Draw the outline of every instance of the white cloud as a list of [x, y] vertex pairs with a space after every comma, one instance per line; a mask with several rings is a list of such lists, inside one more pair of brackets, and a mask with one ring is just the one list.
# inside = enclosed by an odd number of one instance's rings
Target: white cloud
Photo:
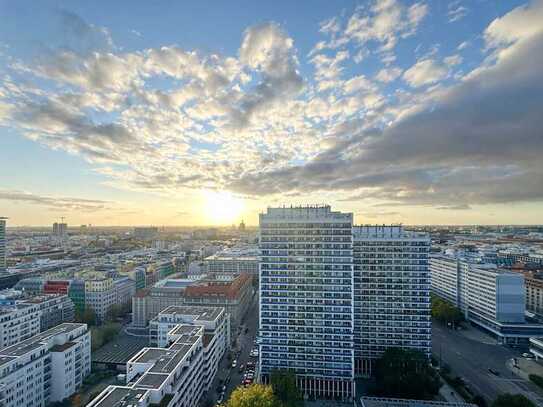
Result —
[[469, 41], [466, 41], [462, 42], [462, 43], [458, 45], [457, 50], [460, 51], [465, 49], [470, 45]]
[[447, 76], [447, 69], [432, 59], [424, 59], [419, 61], [403, 73], [403, 78], [411, 87], [418, 87], [435, 83], [443, 79]]
[[449, 66], [454, 66], [462, 63], [463, 59], [460, 55], [456, 54], [444, 58], [444, 63]]
[[494, 48], [509, 45], [520, 39], [526, 39], [543, 31], [543, 1], [539, 0], [534, 0], [533, 2], [516, 8], [502, 17], [494, 20], [487, 28], [484, 33], [485, 42], [488, 48]]
[[377, 1], [373, 3], [368, 12], [360, 11], [355, 12], [348, 21], [344, 35], [348, 38], [362, 45], [369, 41], [375, 41], [381, 43], [381, 50], [386, 51], [390, 51], [395, 47], [399, 36], [406, 37], [415, 33], [420, 23], [428, 12], [428, 7], [422, 3], [417, 3], [407, 8], [402, 4], [392, 0], [387, 0], [385, 1]]
[[384, 82], [386, 83], [394, 81], [397, 78], [402, 74], [402, 69], [401, 69], [397, 67], [390, 67], [392, 68], [387, 68], [381, 69], [375, 77], [378, 81]]
[[447, 16], [448, 14], [448, 21], [452, 23], [458, 21], [462, 19], [467, 15], [469, 10], [464, 6], [462, 5], [460, 0], [455, 0], [450, 3], [449, 2]]

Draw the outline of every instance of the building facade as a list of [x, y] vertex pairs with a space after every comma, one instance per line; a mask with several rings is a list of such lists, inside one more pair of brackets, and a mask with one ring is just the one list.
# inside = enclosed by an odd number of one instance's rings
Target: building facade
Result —
[[43, 407], [52, 402], [61, 401], [75, 393], [81, 386], [83, 379], [90, 373], [91, 365], [91, 350], [90, 335], [85, 324], [64, 323], [23, 341], [13, 346], [0, 350], [0, 398], [3, 407]]
[[316, 397], [321, 396], [348, 399], [354, 396], [354, 306], [352, 213], [332, 212], [330, 206], [317, 206], [278, 208], [268, 208], [267, 212], [260, 215], [260, 248], [261, 252], [260, 275], [260, 358], [261, 380], [266, 384], [273, 369], [291, 369], [296, 373], [298, 386], [304, 394]]
[[6, 246], [7, 248], [6, 229], [6, 219], [8, 219], [4, 217], [0, 217], [0, 271], [2, 271], [6, 270], [6, 261], [7, 253]]
[[132, 299], [136, 292], [136, 282], [128, 277], [121, 277], [113, 280], [113, 288], [115, 292], [115, 304], [120, 306], [124, 308], [131, 307], [132, 303]]
[[14, 345], [39, 333], [40, 331], [40, 320], [41, 312], [37, 304], [15, 304], [6, 306], [0, 307], [0, 349]]
[[58, 325], [65, 322], [73, 322], [75, 317], [75, 308], [73, 303], [67, 295], [49, 294], [45, 294], [43, 295], [33, 296], [22, 300], [18, 303], [23, 304], [36, 305], [40, 313], [40, 331], [45, 331]]
[[526, 300], [526, 309], [540, 316], [543, 316], [543, 279], [527, 276], [525, 276]]
[[237, 327], [248, 308], [252, 297], [252, 276], [245, 274], [241, 274], [225, 280], [218, 278], [205, 278], [196, 280], [184, 279], [167, 279], [159, 282], [149, 289], [141, 290], [133, 297], [132, 309], [133, 315], [133, 325], [140, 327], [144, 327], [163, 310], [170, 306], [196, 306], [223, 307], [229, 316], [232, 326]]
[[103, 323], [108, 318], [111, 306], [115, 304], [116, 298], [116, 293], [112, 278], [107, 277], [103, 278], [99, 278], [91, 280], [85, 280], [85, 309], [93, 309], [99, 323]]
[[[175, 325], [168, 332], [164, 347], [144, 348], [127, 363], [126, 386], [109, 386], [86, 406], [91, 407], [114, 407], [131, 406], [144, 407], [157, 406], [172, 407], [176, 406], [195, 407], [199, 405], [202, 395], [209, 391], [218, 368], [218, 364], [226, 347], [226, 338], [221, 334], [206, 333], [205, 327], [198, 324], [197, 317], [193, 320], [194, 324], [173, 324], [174, 320], [183, 320], [183, 310], [174, 307], [157, 319], [155, 327], [159, 329], [165, 328], [171, 324]], [[215, 320], [216, 311], [209, 311], [210, 318]], [[218, 325], [218, 329], [224, 329], [225, 319]], [[224, 319], [224, 310], [218, 309]]]
[[366, 377], [371, 375], [374, 362], [390, 347], [419, 350], [430, 358], [431, 350], [431, 327], [430, 278], [428, 259], [430, 244], [430, 236], [426, 233], [405, 231], [402, 226], [358, 226], [353, 228], [354, 296], [354, 326], [355, 372], [359, 375]]
[[530, 337], [543, 335], [543, 325], [527, 322], [525, 318], [526, 302], [525, 284], [523, 275], [499, 269], [494, 264], [482, 263], [474, 263], [462, 258], [442, 255], [432, 255], [430, 259], [430, 268], [432, 279], [431, 285], [433, 293], [449, 301], [460, 309], [467, 320], [495, 336], [500, 343], [509, 344], [522, 344], [527, 345]]
[[67, 223], [60, 223], [54, 222], [52, 227], [54, 236], [63, 237], [67, 235], [67, 231], [68, 227]]

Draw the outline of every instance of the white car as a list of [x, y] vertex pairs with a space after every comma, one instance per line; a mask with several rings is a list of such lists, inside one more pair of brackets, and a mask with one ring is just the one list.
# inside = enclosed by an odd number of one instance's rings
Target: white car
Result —
[[524, 353], [521, 355], [525, 358], [530, 359], [534, 358], [534, 355], [531, 353]]
[[232, 362], [232, 363], [231, 367], [234, 368], [237, 366], [237, 361], [235, 358]]

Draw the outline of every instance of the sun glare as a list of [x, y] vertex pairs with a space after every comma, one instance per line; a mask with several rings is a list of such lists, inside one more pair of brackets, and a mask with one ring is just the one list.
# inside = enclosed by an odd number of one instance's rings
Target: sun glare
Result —
[[204, 208], [204, 217], [212, 224], [226, 225], [230, 224], [237, 223], [241, 220], [242, 212], [244, 207], [244, 203], [242, 199], [238, 198], [226, 191], [205, 191], [204, 196], [205, 201]]

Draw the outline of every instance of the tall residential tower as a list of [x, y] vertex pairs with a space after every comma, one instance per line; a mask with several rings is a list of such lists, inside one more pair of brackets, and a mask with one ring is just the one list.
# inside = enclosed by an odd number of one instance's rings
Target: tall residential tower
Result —
[[295, 371], [300, 389], [309, 396], [345, 399], [354, 397], [354, 376], [370, 376], [376, 360], [388, 349], [394, 347], [417, 350], [429, 357], [431, 349], [430, 284], [428, 261], [430, 242], [429, 234], [405, 231], [402, 226], [367, 226], [353, 227], [353, 213], [334, 212], [326, 206], [268, 208], [266, 213], [260, 215], [260, 304], [261, 378], [266, 383], [273, 369], [290, 369]]
[[374, 363], [386, 349], [393, 347], [419, 350], [429, 357], [431, 352], [430, 276], [428, 268], [428, 259], [430, 244], [430, 239], [427, 233], [407, 231], [400, 225], [387, 226], [359, 226], [353, 228], [354, 288], [354, 301], [355, 373], [366, 377], [371, 375]]
[[269, 208], [266, 213], [260, 215], [260, 247], [261, 251], [260, 290], [261, 379], [267, 383], [272, 369], [290, 369], [296, 372], [299, 387], [304, 393], [319, 397], [349, 398], [354, 395], [353, 296], [352, 213], [332, 212], [330, 206], [317, 206]]
[[6, 222], [7, 218], [5, 217], [0, 217], [0, 271], [2, 271], [6, 269]]

